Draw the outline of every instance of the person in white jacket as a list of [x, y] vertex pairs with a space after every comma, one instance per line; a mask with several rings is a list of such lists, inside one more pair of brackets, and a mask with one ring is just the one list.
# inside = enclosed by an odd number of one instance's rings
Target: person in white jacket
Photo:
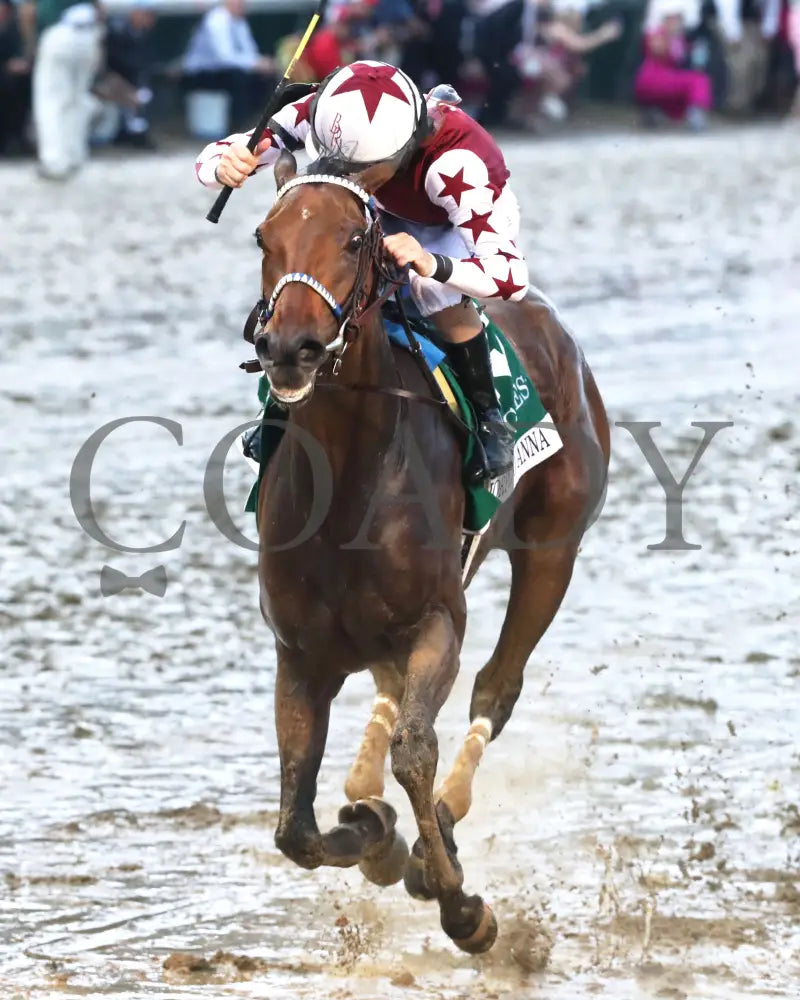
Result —
[[263, 78], [276, 72], [274, 60], [260, 53], [245, 15], [245, 0], [225, 0], [206, 13], [189, 41], [189, 46], [183, 58], [183, 71], [184, 85], [187, 90], [220, 90], [230, 95], [232, 120], [238, 125], [248, 120], [263, 103], [265, 92], [270, 88]]
[[79, 169], [87, 158], [91, 106], [89, 92], [102, 60], [102, 42], [104, 31], [98, 7], [93, 3], [80, 0], [37, 0], [35, 10], [38, 33], [38, 42], [33, 73], [33, 113], [36, 135], [40, 175], [48, 179], [63, 180]]
[[217, 90], [227, 92], [231, 99], [231, 112], [235, 122], [244, 122], [263, 103], [264, 93], [268, 88], [263, 78], [274, 73], [275, 65], [272, 59], [261, 54], [245, 16], [245, 0], [225, 0], [206, 13], [192, 35], [182, 63], [186, 90]]

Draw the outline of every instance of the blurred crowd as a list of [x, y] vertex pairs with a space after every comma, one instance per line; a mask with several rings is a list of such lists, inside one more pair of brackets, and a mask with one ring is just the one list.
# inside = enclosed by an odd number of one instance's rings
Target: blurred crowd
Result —
[[[301, 80], [320, 80], [338, 66], [358, 58], [377, 58], [400, 65], [425, 91], [441, 81], [455, 85], [466, 109], [487, 127], [510, 127], [541, 133], [568, 119], [591, 53], [602, 49], [622, 81], [618, 94], [638, 104], [644, 124], [653, 128], [672, 119], [702, 130], [710, 111], [743, 117], [763, 109], [800, 112], [797, 85], [800, 68], [800, 0], [650, 0], [646, 10], [619, 0], [586, 7], [587, 0], [330, 0], [325, 22], [315, 33], [293, 76]], [[42, 176], [59, 180], [80, 168], [92, 143], [118, 143], [146, 149], [154, 146], [148, 117], [155, 79], [190, 95], [224, 95], [224, 128], [244, 128], [252, 121], [295, 50], [298, 36], [281, 39], [272, 53], [261, 53], [251, 30], [244, 0], [222, 0], [197, 19], [184, 55], [168, 66], [157, 65], [152, 40], [157, 20], [157, 0], [131, 0], [124, 13], [112, 18], [92, 0], [0, 0], [0, 155], [34, 154]], [[643, 26], [631, 39], [630, 23]]]

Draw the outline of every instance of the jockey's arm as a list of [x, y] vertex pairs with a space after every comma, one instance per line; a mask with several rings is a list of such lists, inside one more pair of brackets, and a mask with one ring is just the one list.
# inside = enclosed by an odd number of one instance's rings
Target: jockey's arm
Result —
[[431, 277], [476, 299], [499, 298], [517, 301], [525, 297], [529, 284], [528, 266], [515, 242], [520, 227], [516, 202], [507, 184], [498, 199], [496, 190], [490, 183], [486, 164], [472, 151], [455, 149], [436, 159], [428, 170], [425, 181], [426, 192], [431, 201], [446, 209], [451, 223], [466, 244], [469, 254], [463, 258], [436, 256], [437, 266]]
[[212, 189], [220, 189], [224, 183], [238, 188], [249, 175], [274, 164], [282, 150], [286, 148], [293, 152], [304, 145], [309, 127], [309, 107], [313, 94], [280, 109], [271, 120], [270, 127], [263, 133], [255, 153], [250, 153], [247, 144], [253, 133], [233, 134], [221, 140], [208, 144], [202, 151], [195, 162], [195, 172], [201, 184]]
[[395, 254], [399, 264], [410, 262], [422, 276], [431, 277], [471, 297], [478, 299], [499, 298], [517, 301], [525, 297], [529, 284], [528, 267], [515, 241], [518, 235], [519, 221], [516, 201], [507, 185], [500, 194], [490, 183], [486, 166], [475, 153], [461, 148], [445, 152], [432, 163], [426, 175], [425, 190], [431, 202], [444, 208], [452, 225], [464, 241], [468, 254], [461, 258], [432, 254], [423, 248], [417, 253], [409, 252], [411, 245], [420, 246], [409, 235], [387, 237], [387, 249], [394, 254], [396, 248], [401, 250], [402, 260]]

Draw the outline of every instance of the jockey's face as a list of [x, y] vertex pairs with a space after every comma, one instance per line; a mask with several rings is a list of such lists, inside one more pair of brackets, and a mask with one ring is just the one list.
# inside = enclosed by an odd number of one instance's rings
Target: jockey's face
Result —
[[305, 184], [285, 193], [256, 232], [262, 251], [262, 295], [268, 302], [281, 279], [288, 275], [302, 274], [322, 286], [323, 294], [304, 282], [294, 281], [284, 284], [274, 303], [274, 311], [264, 330], [255, 340], [256, 350], [276, 398], [287, 405], [307, 399], [313, 390], [316, 372], [331, 357], [327, 347], [338, 338], [341, 323], [326, 300], [325, 290], [340, 307], [348, 306], [360, 262], [367, 266], [362, 254], [367, 227], [363, 204], [354, 194], [338, 186]]

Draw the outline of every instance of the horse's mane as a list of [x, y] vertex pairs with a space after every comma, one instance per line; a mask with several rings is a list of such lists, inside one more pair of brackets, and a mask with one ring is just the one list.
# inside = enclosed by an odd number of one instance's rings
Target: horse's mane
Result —
[[353, 170], [351, 165], [346, 164], [341, 160], [335, 157], [323, 155], [311, 162], [299, 172], [305, 175], [312, 175], [319, 174], [345, 178], [353, 176]]

